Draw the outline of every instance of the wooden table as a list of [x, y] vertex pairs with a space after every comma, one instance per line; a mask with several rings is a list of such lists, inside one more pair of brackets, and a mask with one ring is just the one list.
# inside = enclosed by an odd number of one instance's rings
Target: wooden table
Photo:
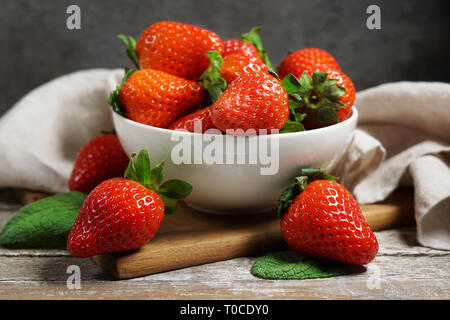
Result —
[[[65, 250], [16, 250], [0, 249], [0, 299], [362, 299], [450, 299], [450, 252], [435, 250], [419, 246], [416, 240], [414, 227], [376, 232], [380, 245], [380, 249], [376, 259], [359, 273], [335, 278], [297, 281], [277, 281], [261, 280], [253, 277], [249, 271], [256, 257], [240, 258], [162, 273], [134, 279], [117, 281], [106, 274], [91, 260], [74, 258]], [[7, 199], [0, 199], [0, 229], [19, 208], [19, 204], [14, 203]], [[81, 289], [68, 289], [67, 284], [68, 277], [67, 268], [72, 265], [79, 265], [81, 273]]]

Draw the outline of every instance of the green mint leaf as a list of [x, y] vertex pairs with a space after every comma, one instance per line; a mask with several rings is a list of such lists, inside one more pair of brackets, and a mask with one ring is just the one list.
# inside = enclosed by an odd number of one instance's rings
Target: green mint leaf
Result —
[[123, 34], [119, 34], [118, 37], [125, 44], [126, 48], [126, 53], [127, 55], [137, 68], [139, 69], [139, 59], [136, 53], [136, 43], [135, 39], [131, 36], [127, 36]]
[[258, 278], [276, 280], [301, 280], [308, 279], [325, 278], [349, 274], [353, 271], [353, 266], [326, 260], [318, 260], [303, 256], [291, 251], [283, 251], [269, 254], [256, 260], [251, 269], [251, 274]]
[[146, 187], [150, 187], [151, 186], [150, 181], [150, 157], [148, 151], [149, 150], [144, 149], [139, 152], [139, 153], [136, 159], [136, 172], [137, 178], [139, 183]]
[[208, 51], [204, 54], [210, 59], [210, 65], [203, 73], [199, 78], [199, 82], [208, 93], [211, 103], [215, 102], [221, 95], [226, 88], [227, 84], [225, 80], [220, 75], [220, 71], [223, 63], [223, 59], [219, 52], [215, 51]]
[[107, 100], [107, 103], [112, 106], [113, 110], [119, 114], [124, 116], [124, 113], [121, 108], [119, 104], [118, 98], [120, 90], [128, 79], [133, 73], [136, 70], [130, 69], [129, 69], [126, 73], [122, 80], [120, 85], [116, 87], [116, 88], [110, 95]]
[[179, 180], [175, 179], [173, 180], [169, 180], [163, 183], [158, 189], [158, 193], [162, 194], [164, 196], [174, 199], [182, 199], [187, 197], [192, 191], [192, 186], [188, 183], [182, 180]]
[[261, 58], [270, 70], [274, 70], [274, 68], [272, 64], [269, 59], [268, 55], [263, 46], [262, 41], [259, 35], [259, 31], [263, 28], [260, 26], [258, 26], [253, 28], [247, 33], [242, 34], [242, 39], [245, 43], [246, 42], [255, 46]]
[[124, 174], [124, 177], [127, 179], [135, 181], [138, 181], [136, 170], [134, 162], [134, 157], [137, 155], [134, 153], [133, 152], [130, 156], [130, 158], [128, 166]]
[[88, 195], [78, 192], [67, 192], [69, 193], [60, 194], [39, 200], [24, 207], [8, 221], [0, 234], [0, 245], [7, 248], [66, 248], [66, 243], [67, 237], [74, 223], [80, 209], [87, 196]]

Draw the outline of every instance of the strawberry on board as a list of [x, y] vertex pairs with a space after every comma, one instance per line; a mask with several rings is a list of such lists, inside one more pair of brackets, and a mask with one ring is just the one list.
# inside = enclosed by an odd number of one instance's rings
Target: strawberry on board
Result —
[[136, 71], [130, 70], [124, 78], [121, 84], [110, 96], [108, 101], [112, 106], [115, 111], [134, 121], [157, 127], [166, 128], [175, 120], [180, 117], [201, 106], [205, 96], [205, 91], [198, 83], [160, 71], [151, 69], [141, 69]]
[[162, 21], [151, 25], [142, 33], [136, 42], [131, 36], [118, 35], [127, 46], [127, 54], [137, 66], [143, 69], [148, 68], [159, 70], [180, 77], [196, 81], [208, 66], [209, 62], [205, 55], [205, 51], [214, 51], [223, 52], [223, 43], [219, 36], [209, 30], [196, 26], [170, 21]]
[[119, 141], [118, 137], [114, 134], [104, 134], [91, 140], [84, 145], [77, 154], [68, 184], [71, 191], [76, 191], [88, 193], [103, 181], [111, 178], [123, 176], [128, 163], [128, 158]]
[[337, 71], [341, 70], [339, 65], [335, 58], [328, 52], [324, 50], [317, 48], [305, 48], [291, 53], [282, 61], [278, 69], [278, 74], [282, 80], [287, 74], [291, 73], [298, 78], [302, 75], [304, 71], [312, 70], [314, 68], [320, 68], [319, 72]]
[[[209, 129], [214, 128], [211, 118], [211, 113], [212, 107], [211, 106], [201, 109], [200, 109], [181, 118], [176, 121], [170, 125], [168, 129], [173, 130], [185, 131], [192, 132], [199, 132], [203, 133]], [[194, 131], [198, 128], [199, 131]]]
[[365, 220], [356, 201], [352, 196], [343, 186], [336, 182], [334, 177], [327, 175], [323, 169], [303, 169], [300, 176], [295, 179], [295, 183], [288, 187], [281, 196], [278, 212], [281, 218], [280, 226], [283, 238], [290, 247], [298, 253], [325, 259], [329, 259], [351, 264], [362, 265], [370, 263], [375, 257], [378, 251], [378, 241]]
[[231, 82], [227, 88], [212, 106], [211, 117], [214, 126], [224, 132], [228, 129], [240, 129], [244, 130], [253, 129], [257, 130], [262, 129], [282, 129], [288, 119], [289, 113], [289, 98], [287, 92], [282, 86], [279, 80], [267, 72], [255, 72], [251, 73], [245, 73]]
[[175, 204], [177, 200], [187, 197], [193, 189], [191, 185], [181, 180], [169, 180], [163, 183], [163, 162], [150, 169], [150, 158], [147, 150], [142, 150], [137, 157], [135, 165], [133, 161], [135, 154], [131, 155], [129, 165], [125, 173], [125, 178], [115, 178], [104, 181], [89, 194], [82, 206], [68, 237], [67, 244], [68, 251], [75, 257], [84, 258], [104, 253], [131, 250], [139, 248], [149, 241], [156, 233], [165, 214], [173, 213], [176, 209]]

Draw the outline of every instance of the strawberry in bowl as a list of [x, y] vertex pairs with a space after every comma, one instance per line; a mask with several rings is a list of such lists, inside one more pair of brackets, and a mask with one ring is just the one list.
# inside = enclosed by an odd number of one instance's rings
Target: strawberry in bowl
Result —
[[[204, 30], [193, 29], [174, 23], [165, 22], [148, 27], [136, 43], [131, 37], [121, 36], [127, 45], [127, 53], [140, 69], [128, 72], [121, 83], [110, 96], [109, 102], [113, 107], [113, 120], [116, 132], [125, 151], [130, 154], [146, 148], [157, 162], [165, 161], [167, 178], [176, 177], [190, 182], [194, 189], [186, 200], [187, 204], [202, 211], [227, 214], [257, 213], [274, 209], [278, 203], [278, 196], [289, 183], [292, 176], [302, 167], [326, 167], [341, 156], [352, 139], [357, 120], [357, 111], [353, 106], [354, 86], [340, 70], [338, 63], [331, 55], [315, 50], [305, 50], [307, 58], [302, 58], [301, 73], [295, 60], [290, 55], [280, 68], [283, 78], [276, 74], [260, 39], [258, 27], [243, 35], [241, 40], [231, 39], [222, 42], [215, 35]], [[184, 47], [161, 40], [164, 36], [182, 42], [197, 35], [205, 41], [194, 49], [181, 51]], [[194, 73], [179, 72], [180, 62], [199, 61]], [[166, 61], [166, 67], [159, 66], [157, 61]], [[183, 60], [169, 58], [182, 54]]]

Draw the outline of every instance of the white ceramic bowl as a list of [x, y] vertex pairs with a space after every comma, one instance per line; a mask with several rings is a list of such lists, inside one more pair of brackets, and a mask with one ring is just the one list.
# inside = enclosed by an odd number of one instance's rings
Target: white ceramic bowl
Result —
[[[201, 140], [205, 135], [194, 133], [168, 130], [145, 125], [125, 118], [113, 111], [113, 119], [116, 132], [127, 154], [137, 153], [142, 149], [148, 149], [153, 166], [160, 162], [165, 160], [165, 179], [182, 179], [193, 185], [193, 191], [186, 201], [188, 205], [196, 209], [207, 212], [225, 214], [249, 214], [273, 210], [277, 205], [277, 201], [284, 188], [291, 183], [302, 167], [327, 167], [339, 159], [352, 140], [358, 117], [357, 110], [353, 107], [351, 117], [343, 122], [323, 128], [301, 132], [247, 137], [235, 137], [228, 135], [207, 135], [216, 143], [222, 143], [229, 146], [232, 139], [235, 143], [245, 143], [245, 150], [235, 152], [236, 157], [247, 156], [243, 164], [237, 164], [237, 158], [228, 160], [233, 164], [208, 164], [200, 157], [196, 159], [203, 163], [193, 164], [187, 163], [175, 164], [171, 156], [174, 146], [180, 147], [180, 141], [185, 141], [190, 149], [192, 157], [196, 151], [198, 155], [207, 154], [205, 147], [209, 145], [211, 150], [213, 142]], [[249, 163], [249, 155], [258, 159], [260, 154], [250, 147], [259, 144], [271, 143], [274, 147], [274, 151], [271, 159], [272, 175], [261, 175], [261, 168], [269, 168], [268, 164], [263, 164], [259, 160], [256, 165]], [[232, 154], [225, 149], [214, 153], [218, 158]], [[276, 158], [279, 160], [277, 173], [276, 171]], [[275, 147], [278, 140], [279, 148]]]

